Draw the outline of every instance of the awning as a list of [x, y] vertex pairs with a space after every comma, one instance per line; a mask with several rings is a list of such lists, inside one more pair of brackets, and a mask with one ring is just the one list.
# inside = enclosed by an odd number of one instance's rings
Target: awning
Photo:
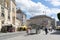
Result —
[[2, 24], [2, 26], [11, 26], [13, 24]]

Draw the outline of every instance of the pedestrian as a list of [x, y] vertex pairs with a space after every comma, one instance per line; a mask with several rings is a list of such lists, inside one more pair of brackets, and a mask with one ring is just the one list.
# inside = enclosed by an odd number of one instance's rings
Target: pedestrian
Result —
[[52, 27], [51, 25], [50, 30], [52, 33]]
[[31, 30], [31, 28], [28, 28], [27, 31], [27, 35], [29, 35]]
[[47, 36], [48, 31], [46, 27], [45, 28], [45, 33]]

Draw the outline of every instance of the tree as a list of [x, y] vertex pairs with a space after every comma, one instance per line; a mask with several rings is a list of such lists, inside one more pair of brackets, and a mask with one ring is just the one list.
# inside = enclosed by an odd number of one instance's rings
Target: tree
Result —
[[60, 21], [60, 13], [58, 13], [57, 16]]

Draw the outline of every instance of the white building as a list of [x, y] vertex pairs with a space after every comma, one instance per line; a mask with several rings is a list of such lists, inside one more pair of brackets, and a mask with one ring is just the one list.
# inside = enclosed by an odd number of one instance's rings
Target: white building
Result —
[[0, 0], [0, 32], [2, 27], [2, 26], [9, 25], [15, 26], [16, 14], [16, 7], [15, 0]]
[[42, 28], [45, 27], [50, 28], [52, 25], [52, 28], [55, 28], [56, 26], [55, 19], [52, 18], [48, 16], [44, 15], [38, 15], [40, 16], [35, 16], [31, 18], [29, 19], [31, 20], [27, 20], [27, 26], [31, 25], [29, 24], [34, 24], [38, 25]]
[[21, 22], [21, 26], [27, 25], [26, 24], [26, 14], [24, 14], [19, 8], [17, 11], [16, 17], [17, 15], [17, 17], [20, 21]]

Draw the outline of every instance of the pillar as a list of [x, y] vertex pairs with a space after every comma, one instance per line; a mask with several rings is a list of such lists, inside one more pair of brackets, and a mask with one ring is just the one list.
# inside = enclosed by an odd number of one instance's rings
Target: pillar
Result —
[[1, 20], [1, 4], [0, 6], [0, 32], [2, 27]]

